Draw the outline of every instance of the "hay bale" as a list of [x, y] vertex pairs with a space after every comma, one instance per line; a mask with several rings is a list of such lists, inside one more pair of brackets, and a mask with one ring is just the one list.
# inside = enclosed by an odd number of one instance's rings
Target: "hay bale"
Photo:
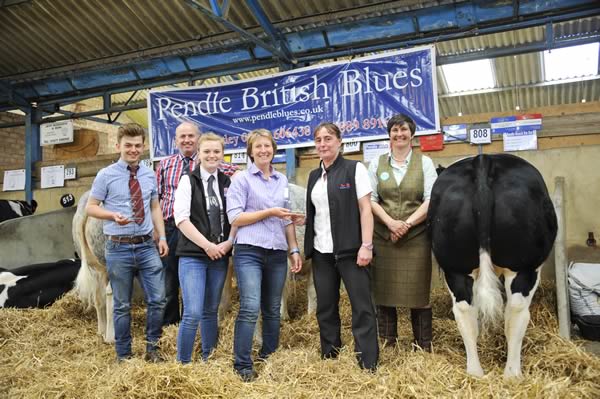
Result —
[[207, 363], [199, 361], [199, 355], [191, 365], [182, 366], [175, 362], [177, 326], [166, 327], [161, 343], [161, 350], [168, 362], [160, 364], [148, 364], [143, 361], [145, 318], [143, 308], [136, 308], [133, 313], [134, 360], [119, 364], [115, 363], [114, 348], [101, 342], [96, 333], [95, 312], [86, 312], [73, 294], [68, 294], [49, 308], [30, 310], [0, 309], [0, 374], [0, 397], [21, 398], [52, 397], [67, 398], [167, 398], [230, 397], [258, 398], [367, 397], [395, 398], [448, 397], [561, 397], [600, 398], [600, 359], [582, 350], [579, 342], [568, 342], [559, 337], [555, 314], [555, 294], [551, 286], [541, 285], [531, 307], [532, 320], [523, 344], [523, 380], [504, 381], [502, 377], [505, 359], [505, 341], [501, 331], [488, 334], [480, 343], [481, 362], [488, 374], [479, 380], [466, 375], [464, 347], [451, 313], [451, 302], [446, 291], [437, 289], [432, 296], [434, 311], [434, 353], [412, 352], [410, 346], [412, 335], [407, 310], [399, 313], [399, 346], [381, 348], [380, 368], [374, 375], [359, 369], [356, 364], [350, 327], [350, 309], [347, 297], [343, 295], [341, 306], [344, 348], [337, 360], [320, 360], [317, 322], [314, 316], [306, 315], [305, 282], [301, 280], [295, 290], [298, 301], [291, 310], [292, 321], [282, 324], [281, 347], [266, 363], [257, 365], [259, 380], [248, 384], [242, 383], [232, 370], [233, 332], [238, 303], [221, 324], [221, 337], [218, 348]]

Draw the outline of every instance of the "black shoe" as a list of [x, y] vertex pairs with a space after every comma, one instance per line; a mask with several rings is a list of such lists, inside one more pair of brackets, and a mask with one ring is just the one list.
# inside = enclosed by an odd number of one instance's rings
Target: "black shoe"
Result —
[[156, 363], [165, 362], [164, 358], [160, 355], [158, 351], [150, 351], [145, 354], [144, 360], [151, 363]]
[[246, 383], [251, 382], [252, 382], [258, 378], [258, 373], [254, 370], [250, 371], [252, 372], [244, 373], [239, 373], [241, 380]]
[[376, 373], [377, 369], [377, 365], [367, 366], [360, 365], [360, 368], [368, 372], [372, 373]]
[[254, 359], [254, 362], [257, 363], [263, 364], [267, 362], [268, 356], [264, 356], [260, 355]]

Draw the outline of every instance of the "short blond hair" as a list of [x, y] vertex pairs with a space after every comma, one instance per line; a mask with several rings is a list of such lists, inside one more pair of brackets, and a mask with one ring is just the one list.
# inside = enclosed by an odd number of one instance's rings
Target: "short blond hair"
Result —
[[252, 152], [252, 148], [255, 141], [260, 137], [264, 137], [270, 139], [273, 149], [273, 158], [277, 150], [277, 145], [270, 131], [266, 129], [260, 128], [262, 129], [256, 129], [250, 132], [247, 137], [247, 155], [253, 162]]
[[199, 150], [203, 142], [209, 141], [213, 141], [218, 142], [220, 143], [223, 151], [224, 151], [224, 138], [212, 132], [205, 132], [207, 133], [202, 133], [199, 139], [198, 144], [198, 148]]

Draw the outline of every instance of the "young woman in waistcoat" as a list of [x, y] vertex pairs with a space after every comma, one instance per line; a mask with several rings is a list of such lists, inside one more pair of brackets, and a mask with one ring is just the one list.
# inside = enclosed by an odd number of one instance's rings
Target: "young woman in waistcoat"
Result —
[[323, 358], [335, 358], [341, 346], [341, 324], [339, 312], [340, 281], [343, 281], [351, 303], [352, 313], [352, 331], [355, 343], [355, 350], [360, 367], [374, 371], [377, 365], [379, 352], [377, 339], [375, 309], [371, 299], [369, 266], [372, 258], [373, 215], [371, 210], [370, 195], [371, 189], [367, 169], [360, 162], [344, 159], [340, 153], [341, 132], [334, 123], [321, 123], [314, 131], [315, 146], [321, 159], [320, 167], [310, 172], [307, 190], [307, 207], [305, 242], [305, 256], [312, 259], [317, 302], [317, 318], [320, 330], [321, 352]]
[[427, 351], [431, 351], [432, 329], [432, 313], [430, 302], [431, 268], [431, 246], [425, 231], [425, 223], [432, 187], [437, 177], [434, 165], [430, 158], [412, 151], [411, 141], [416, 131], [415, 122], [408, 116], [399, 113], [388, 121], [387, 127], [390, 138], [390, 152], [382, 155], [369, 164], [369, 172], [372, 188], [371, 203], [375, 221], [374, 243], [377, 255], [373, 263], [373, 292], [376, 305], [379, 335], [387, 344], [395, 344], [398, 337], [397, 330], [397, 307], [407, 307], [411, 309], [411, 320], [415, 344]]
[[228, 260], [232, 247], [232, 238], [234, 234], [225, 215], [226, 204], [225, 193], [230, 184], [230, 178], [217, 169], [223, 159], [224, 139], [213, 133], [205, 133], [200, 137], [198, 154], [199, 164], [189, 175], [183, 175], [175, 192], [174, 211], [175, 222], [181, 233], [176, 252], [179, 259], [179, 277], [184, 307], [177, 339], [177, 361], [190, 364], [197, 330], [200, 324], [202, 341], [202, 359], [206, 360], [217, 345], [218, 335], [218, 308], [227, 272]]

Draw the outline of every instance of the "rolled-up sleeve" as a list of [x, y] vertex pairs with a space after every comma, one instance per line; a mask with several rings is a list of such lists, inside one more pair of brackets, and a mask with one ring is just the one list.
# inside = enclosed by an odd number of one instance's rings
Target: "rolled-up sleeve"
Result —
[[230, 225], [235, 221], [240, 214], [246, 210], [248, 183], [245, 175], [239, 176], [231, 180], [231, 184], [226, 194], [227, 204], [227, 214]]
[[437, 178], [437, 173], [435, 169], [435, 166], [431, 158], [423, 156], [422, 160], [424, 179], [424, 191], [423, 200], [425, 201], [430, 200], [432, 188]]
[[358, 162], [356, 166], [355, 175], [355, 180], [357, 195], [357, 200], [365, 196], [371, 194], [372, 190], [367, 169], [362, 163]]
[[174, 204], [173, 208], [175, 225], [178, 226], [182, 221], [190, 219], [191, 193], [191, 186], [188, 174], [181, 177], [181, 179], [175, 192], [174, 197]]

